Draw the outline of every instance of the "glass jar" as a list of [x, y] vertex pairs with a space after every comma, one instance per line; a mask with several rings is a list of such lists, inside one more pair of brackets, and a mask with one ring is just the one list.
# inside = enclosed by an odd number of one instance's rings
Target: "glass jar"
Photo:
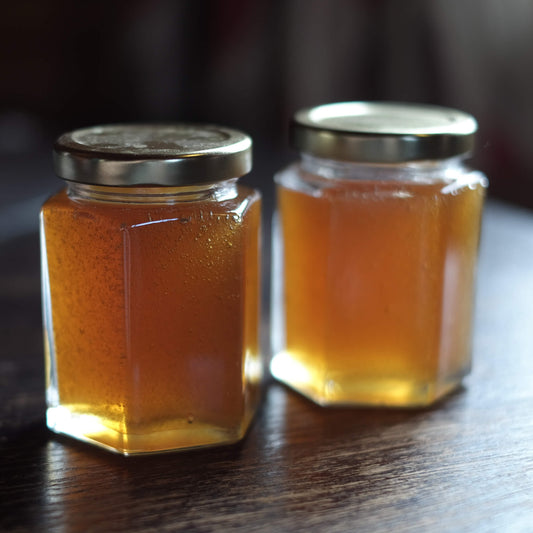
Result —
[[257, 405], [262, 366], [258, 342], [259, 310], [260, 194], [236, 183], [238, 178], [251, 170], [251, 139], [242, 133], [222, 127], [178, 124], [106, 126], [79, 130], [61, 136], [55, 144], [55, 170], [67, 183], [67, 188], [44, 203], [41, 214], [42, 278], [47, 390], [47, 424], [50, 429], [126, 455], [236, 442], [244, 436]]
[[274, 222], [272, 348], [271, 372], [275, 377], [321, 405], [343, 404], [408, 407], [429, 405], [459, 385], [470, 369], [473, 295], [482, 206], [488, 180], [480, 173], [466, 168], [464, 158], [472, 149], [476, 123], [470, 115], [446, 108], [405, 104], [352, 102], [326, 105], [297, 112], [291, 125], [291, 144], [303, 154], [300, 161], [276, 175], [278, 208]]

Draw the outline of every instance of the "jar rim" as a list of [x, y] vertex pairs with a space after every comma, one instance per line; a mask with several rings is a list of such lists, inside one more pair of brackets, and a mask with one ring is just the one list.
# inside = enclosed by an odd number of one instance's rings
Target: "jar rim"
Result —
[[473, 149], [477, 123], [474, 117], [462, 111], [439, 106], [420, 104], [392, 102], [337, 102], [299, 110], [294, 116], [290, 126], [290, 142], [292, 146], [302, 152], [318, 157], [358, 162], [392, 163], [433, 159], [445, 159], [470, 153]]
[[58, 176], [68, 181], [90, 184], [126, 187], [144, 185], [177, 186], [214, 182], [242, 176], [250, 171], [252, 166], [252, 139], [238, 130], [211, 124], [176, 123], [160, 124], [113, 124], [80, 129], [61, 135], [54, 144], [54, 167]]

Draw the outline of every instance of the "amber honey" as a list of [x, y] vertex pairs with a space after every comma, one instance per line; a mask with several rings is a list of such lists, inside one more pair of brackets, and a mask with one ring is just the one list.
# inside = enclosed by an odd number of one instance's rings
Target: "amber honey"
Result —
[[470, 366], [472, 306], [481, 212], [485, 188], [484, 179], [474, 173], [459, 182], [432, 180], [428, 182], [391, 181], [385, 182], [323, 180], [323, 185], [307, 191], [291, 188], [295, 171], [289, 170], [278, 178], [279, 236], [283, 246], [281, 271], [284, 278], [280, 306], [274, 311], [282, 313], [282, 331], [272, 363], [273, 374], [320, 404], [352, 404], [398, 406], [427, 405], [458, 385]]
[[258, 261], [260, 202], [258, 194], [240, 186], [235, 197], [222, 201], [195, 199], [173, 203], [148, 203], [95, 201], [60, 193], [47, 202], [42, 210], [43, 262], [47, 277], [50, 314], [48, 366], [49, 424], [55, 429], [127, 454], [235, 441], [243, 436], [255, 408], [260, 367], [257, 324], [259, 307]]

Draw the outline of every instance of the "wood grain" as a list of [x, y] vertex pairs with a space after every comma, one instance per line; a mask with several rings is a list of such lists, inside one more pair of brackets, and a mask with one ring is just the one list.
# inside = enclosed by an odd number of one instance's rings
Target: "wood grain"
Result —
[[0, 387], [0, 531], [360, 531], [533, 531], [533, 213], [490, 202], [485, 215], [478, 289], [473, 371], [464, 388], [429, 410], [321, 409], [279, 384], [266, 383], [263, 406], [244, 443], [230, 447], [155, 456], [122, 458], [49, 433], [45, 428], [42, 355], [39, 310], [37, 241], [35, 235], [6, 244], [1, 248], [0, 283], [1, 308]]

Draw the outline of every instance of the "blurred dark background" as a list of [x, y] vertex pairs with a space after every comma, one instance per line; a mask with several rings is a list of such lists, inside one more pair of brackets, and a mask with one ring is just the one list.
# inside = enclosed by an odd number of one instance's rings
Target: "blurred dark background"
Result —
[[[216, 122], [240, 128], [254, 136], [257, 162], [251, 180], [269, 194], [271, 173], [294, 156], [286, 147], [286, 124], [291, 114], [300, 107], [339, 100], [381, 99], [433, 103], [459, 108], [474, 114], [481, 125], [475, 162], [491, 180], [491, 194], [533, 207], [533, 102], [533, 3], [529, 0], [335, 0], [207, 1], [177, 0], [94, 0], [90, 2], [20, 0], [4, 4], [0, 21], [0, 172], [2, 205], [29, 198], [41, 189], [35, 178], [43, 182], [51, 176], [50, 147], [54, 138], [63, 131], [94, 124], [124, 121], [187, 120]], [[18, 199], [14, 191], [19, 188], [24, 192]]]
[[491, 180], [490, 195], [533, 208], [533, 102], [533, 3], [529, 0], [333, 0], [210, 1], [176, 0], [94, 0], [90, 2], [20, 0], [3, 4], [0, 25], [0, 242], [36, 229], [37, 208], [44, 197], [62, 185], [51, 170], [51, 143], [63, 131], [96, 124], [129, 121], [167, 121], [180, 120], [214, 122], [246, 130], [255, 140], [255, 170], [246, 180], [264, 191], [269, 216], [273, 196], [272, 173], [296, 156], [286, 145], [286, 129], [289, 117], [300, 107], [341, 100], [393, 100], [432, 103], [459, 108], [473, 114], [481, 125], [473, 164], [483, 170]]

